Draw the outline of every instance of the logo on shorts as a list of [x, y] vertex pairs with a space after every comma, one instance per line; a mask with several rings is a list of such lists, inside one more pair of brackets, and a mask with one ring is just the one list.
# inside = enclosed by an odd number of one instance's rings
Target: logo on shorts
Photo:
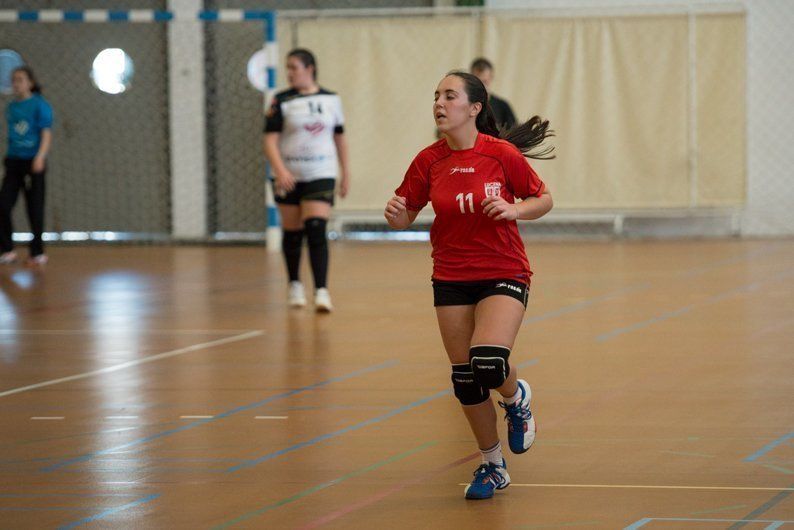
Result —
[[520, 287], [504, 282], [500, 282], [494, 287], [497, 288], [506, 288], [510, 290], [512, 290], [518, 293], [523, 294], [523, 289]]
[[485, 192], [485, 197], [500, 197], [501, 191], [501, 183], [497, 182], [489, 182], [484, 184]]
[[475, 173], [475, 171], [473, 167], [453, 167], [450, 172], [450, 174], [461, 173]]

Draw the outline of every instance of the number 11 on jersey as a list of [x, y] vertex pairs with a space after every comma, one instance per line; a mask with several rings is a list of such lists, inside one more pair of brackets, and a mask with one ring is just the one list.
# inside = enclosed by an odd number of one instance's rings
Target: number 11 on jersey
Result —
[[471, 213], [474, 213], [473, 196], [472, 192], [466, 194], [460, 193], [456, 196], [456, 199], [459, 203], [460, 210], [462, 214], [466, 213], [465, 209], [464, 200], [468, 202], [469, 209]]

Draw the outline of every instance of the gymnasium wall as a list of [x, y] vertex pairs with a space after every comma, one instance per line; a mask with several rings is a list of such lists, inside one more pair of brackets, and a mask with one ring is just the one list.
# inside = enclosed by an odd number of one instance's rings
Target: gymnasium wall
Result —
[[[313, 48], [319, 59], [321, 84], [341, 94], [345, 107], [354, 181], [350, 198], [337, 204], [338, 216], [367, 212], [376, 216], [416, 152], [433, 141], [432, 94], [440, 77], [452, 68], [466, 68], [473, 56], [486, 55], [497, 66], [494, 92], [510, 100], [520, 118], [538, 113], [553, 121], [558, 160], [533, 163], [553, 189], [557, 213], [632, 211], [662, 216], [667, 212], [740, 212], [743, 234], [794, 234], [792, 156], [787, 140], [794, 107], [788, 91], [794, 80], [783, 59], [794, 55], [794, 38], [786, 28], [794, 23], [794, 5], [784, 0], [764, 0], [713, 9], [645, 8], [617, 11], [612, 7], [643, 2], [571, 0], [569, 10], [546, 0], [524, 2], [518, 11], [399, 14], [372, 11], [343, 16], [280, 10], [277, 34], [282, 54], [295, 45]], [[0, 47], [16, 48], [37, 70], [57, 113], [48, 196], [48, 230], [111, 230], [168, 234], [173, 199], [181, 190], [171, 189], [169, 161], [166, 31], [163, 24], [37, 24], [0, 22]], [[261, 233], [265, 228], [263, 162], [261, 153], [262, 97], [245, 79], [245, 62], [263, 43], [262, 25], [254, 22], [204, 24], [206, 66], [207, 164], [207, 233], [228, 232]], [[96, 91], [88, 77], [91, 59], [101, 47], [121, 46], [134, 58], [136, 70], [131, 91], [115, 98]], [[284, 8], [290, 2], [251, 3], [206, 2], [204, 7]], [[41, 2], [24, 7], [83, 9], [85, 2]], [[19, 3], [0, 0], [0, 9], [20, 8]], [[20, 207], [15, 218], [22, 229], [26, 227]], [[160, 1], [134, 7], [165, 8]], [[306, 1], [295, 8], [313, 8], [317, 2]], [[328, 7], [355, 7], [349, 0]]]

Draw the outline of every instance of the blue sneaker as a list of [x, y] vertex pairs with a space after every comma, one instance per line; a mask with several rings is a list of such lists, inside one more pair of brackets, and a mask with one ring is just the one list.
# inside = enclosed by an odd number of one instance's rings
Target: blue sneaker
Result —
[[517, 381], [522, 397], [511, 406], [499, 401], [499, 405], [506, 410], [505, 418], [508, 426], [508, 440], [511, 451], [516, 454], [520, 454], [525, 452], [531, 447], [534, 442], [536, 433], [536, 427], [535, 420], [530, 409], [531, 393], [530, 387], [526, 381], [520, 379]]
[[464, 490], [466, 499], [485, 499], [492, 498], [495, 490], [505, 489], [510, 483], [510, 478], [506, 469], [506, 463], [503, 458], [501, 466], [491, 463], [484, 463], [480, 465], [474, 473], [474, 478], [470, 484]]

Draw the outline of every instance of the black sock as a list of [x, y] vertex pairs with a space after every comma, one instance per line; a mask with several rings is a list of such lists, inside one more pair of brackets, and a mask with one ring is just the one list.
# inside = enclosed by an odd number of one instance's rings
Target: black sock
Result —
[[299, 281], [299, 273], [302, 248], [302, 243], [304, 234], [304, 230], [284, 230], [282, 238], [282, 248], [289, 277], [289, 282]]
[[315, 217], [305, 220], [304, 227], [308, 242], [310, 259], [314, 280], [315, 288], [317, 289], [326, 287], [329, 257], [326, 230], [327, 220]]

